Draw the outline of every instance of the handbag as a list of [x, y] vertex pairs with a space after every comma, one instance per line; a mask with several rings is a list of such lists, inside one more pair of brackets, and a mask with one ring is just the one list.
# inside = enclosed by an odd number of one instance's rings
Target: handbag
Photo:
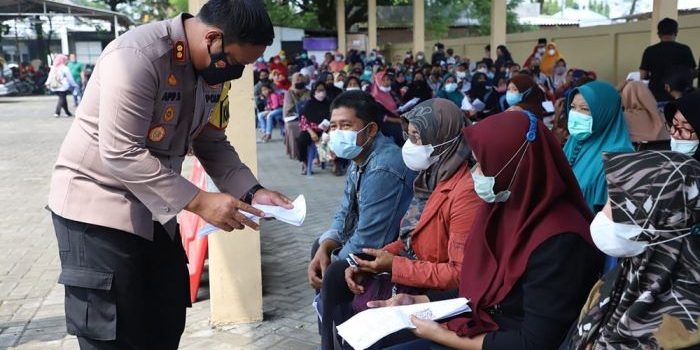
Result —
[[358, 313], [367, 309], [367, 302], [377, 300], [384, 300], [389, 299], [395, 295], [401, 293], [415, 295], [422, 294], [425, 289], [406, 286], [394, 283], [391, 280], [391, 274], [387, 273], [380, 273], [364, 279], [360, 284], [364, 287], [364, 293], [354, 296], [352, 303], [352, 308], [355, 313]]
[[53, 73], [55, 74], [50, 74], [50, 75], [47, 82], [47, 86], [51, 91], [61, 90], [63, 87], [62, 79], [60, 74], [57, 74]]

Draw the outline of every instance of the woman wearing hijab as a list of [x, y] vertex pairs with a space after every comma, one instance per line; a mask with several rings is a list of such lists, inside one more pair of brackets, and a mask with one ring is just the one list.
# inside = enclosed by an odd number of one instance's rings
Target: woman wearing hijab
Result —
[[[287, 155], [292, 159], [299, 159], [298, 155], [296, 141], [300, 134], [299, 123], [298, 119], [301, 108], [297, 108], [310, 99], [310, 92], [306, 87], [306, 77], [299, 73], [294, 73], [292, 76], [293, 85], [284, 96], [283, 107], [283, 118], [285, 121], [285, 126], [284, 141], [286, 148]], [[296, 115], [296, 119], [290, 120]]]
[[567, 68], [566, 61], [562, 58], [558, 59], [555, 64], [555, 65], [551, 79], [551, 84], [556, 94], [556, 92], [561, 88], [567, 84]]
[[700, 161], [700, 153], [698, 150], [698, 137], [695, 131], [700, 129], [700, 89], [696, 91], [679, 98], [679, 99], [672, 101], [666, 105], [664, 111], [665, 117], [671, 133], [671, 141], [670, 146], [672, 151], [683, 153]]
[[60, 117], [61, 109], [65, 111], [67, 117], [73, 117], [68, 108], [67, 95], [72, 89], [77, 87], [77, 85], [73, 78], [69, 68], [67, 67], [66, 63], [68, 59], [67, 55], [60, 54], [55, 57], [50, 71], [46, 81], [46, 86], [59, 97], [55, 109], [54, 118]]
[[541, 72], [545, 74], [547, 77], [551, 77], [554, 72], [554, 68], [558, 60], [562, 58], [556, 44], [551, 42], [546, 45], [545, 51], [542, 56], [540, 67]]
[[639, 81], [626, 81], [617, 86], [622, 98], [622, 102], [626, 123], [630, 134], [630, 138], [633, 143], [638, 143], [661, 140], [667, 141], [669, 137], [662, 118], [656, 106], [656, 100], [646, 84]]
[[453, 102], [456, 106], [460, 107], [462, 106], [462, 102], [465, 96], [458, 87], [458, 83], [457, 79], [455, 75], [451, 73], [447, 73], [443, 78], [439, 89], [436, 94], [436, 97], [441, 98], [447, 99]]
[[542, 106], [542, 103], [545, 99], [544, 94], [537, 84], [527, 75], [517, 75], [509, 80], [507, 85], [506, 100], [509, 107], [508, 110], [515, 111], [519, 111], [526, 110], [534, 114], [538, 119], [542, 120], [546, 112]]
[[[602, 152], [630, 152], [634, 151], [624, 117], [620, 96], [611, 84], [601, 81], [593, 81], [576, 88], [569, 94], [568, 103], [570, 110], [568, 114], [567, 127], [570, 135], [564, 147], [564, 151], [577, 179], [585, 200], [592, 211], [598, 213], [607, 201], [608, 192], [606, 187], [602, 157]], [[608, 271], [616, 265], [616, 258], [608, 256], [605, 261], [604, 272]]]
[[[478, 212], [464, 248], [458, 296], [470, 299], [471, 313], [459, 316], [449, 321], [446, 328], [435, 322], [411, 317], [417, 336], [423, 339], [397, 346], [390, 349], [430, 349], [437, 344], [452, 349], [504, 349], [515, 350], [556, 348], [577, 316], [585, 300], [588, 288], [595, 282], [599, 266], [599, 254], [593, 245], [588, 229], [592, 216], [576, 184], [576, 180], [556, 139], [541, 121], [522, 112], [503, 112], [463, 129], [463, 134], [471, 148], [477, 165], [472, 169], [475, 191], [486, 202]], [[398, 295], [386, 302], [374, 302], [370, 306], [394, 305], [441, 300], [456, 296], [443, 293], [429, 293], [422, 296]]]
[[495, 66], [498, 72], [503, 72], [502, 68], [504, 68], [508, 65], [512, 64], [514, 62], [510, 52], [505, 45], [498, 45], [497, 48], [497, 58], [495, 62]]
[[[426, 289], [444, 290], [457, 288], [464, 244], [477, 211], [483, 203], [475, 193], [468, 163], [471, 152], [459, 131], [468, 121], [458, 108], [448, 100], [436, 98], [421, 103], [403, 117], [408, 138], [402, 150], [403, 159], [409, 169], [419, 172], [414, 184], [414, 197], [401, 223], [399, 239], [379, 249], [363, 249], [364, 254], [377, 257], [373, 262], [356, 258], [359, 267], [352, 268], [345, 260], [331, 264], [324, 275], [322, 292], [324, 319], [330, 319], [338, 304], [352, 300], [355, 294], [362, 295], [365, 291], [359, 278], [369, 279], [372, 275], [380, 273], [391, 273], [391, 282], [404, 286]], [[322, 338], [322, 349], [332, 349], [333, 340], [331, 330], [332, 322], [325, 323]], [[343, 320], [337, 318], [335, 324], [340, 324]]]
[[372, 96], [380, 106], [383, 114], [383, 121], [381, 124], [381, 132], [386, 136], [392, 138], [399, 147], [403, 146], [404, 142], [402, 132], [401, 120], [398, 115], [398, 108], [400, 103], [400, 99], [392, 89], [392, 77], [385, 71], [375, 73], [375, 79], [371, 93]]
[[403, 97], [403, 103], [408, 102], [414, 98], [420, 98], [419, 103], [426, 101], [432, 98], [432, 90], [428, 85], [424, 75], [421, 71], [416, 71], [413, 76], [413, 81], [408, 85], [408, 89], [406, 93]]
[[593, 221], [590, 228], [594, 243], [606, 253], [620, 258], [621, 263], [594, 286], [567, 348], [572, 350], [675, 349], [696, 349], [700, 347], [698, 324], [700, 317], [700, 280], [697, 272], [700, 265], [700, 187], [700, 163], [691, 157], [671, 151], [646, 151], [637, 153], [606, 153], [604, 159], [610, 200]]
[[324, 119], [330, 120], [330, 102], [327, 96], [325, 85], [322, 81], [317, 81], [311, 87], [312, 96], [309, 101], [305, 104], [301, 111], [300, 122], [300, 133], [297, 139], [298, 159], [302, 164], [302, 175], [307, 175], [307, 165], [308, 149], [309, 145], [319, 141], [319, 137], [323, 131], [320, 126]]
[[335, 79], [333, 73], [329, 72], [323, 72], [318, 75], [317, 82], [323, 83], [326, 90], [327, 98], [328, 96], [329, 101], [332, 101], [339, 95], [343, 92], [342, 88], [339, 88], [334, 85]]

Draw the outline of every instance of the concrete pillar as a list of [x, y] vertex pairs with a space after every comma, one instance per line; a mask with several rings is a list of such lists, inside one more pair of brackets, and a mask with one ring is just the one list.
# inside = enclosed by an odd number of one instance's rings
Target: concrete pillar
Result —
[[[413, 0], [413, 47], [412, 49], [414, 57], [420, 51], [425, 51], [425, 5], [424, 0]], [[430, 52], [426, 52], [426, 56], [427, 58]]]
[[344, 54], [347, 52], [346, 39], [345, 26], [346, 28], [345, 13], [345, 0], [336, 0], [336, 5], [337, 33], [338, 51]]
[[673, 19], [678, 20], [678, 0], [653, 0], [653, 9], [651, 22], [650, 41], [651, 45], [659, 42], [657, 31], [657, 25], [660, 20], [667, 17]]
[[377, 15], [376, 0], [368, 0], [368, 50], [378, 49], [377, 44]]
[[507, 19], [506, 0], [491, 0], [491, 26], [490, 35], [491, 57], [495, 62], [497, 55], [496, 49], [498, 45], [506, 45], [506, 25]]
[[[243, 322], [253, 322], [262, 320], [262, 288], [260, 242], [260, 233], [247, 228], [243, 231], [219, 232], [209, 236], [209, 271], [211, 318], [211, 324], [215, 326]], [[226, 131], [229, 142], [234, 146], [242, 160], [257, 176], [257, 157], [253, 95], [253, 66], [247, 65], [241, 78], [232, 82], [229, 94], [230, 125]], [[195, 14], [207, 0], [189, 0], [189, 11]]]

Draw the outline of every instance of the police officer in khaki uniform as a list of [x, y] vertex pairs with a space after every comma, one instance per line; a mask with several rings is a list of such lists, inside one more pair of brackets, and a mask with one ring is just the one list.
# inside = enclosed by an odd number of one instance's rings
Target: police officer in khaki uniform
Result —
[[[261, 0], [210, 0], [196, 17], [185, 13], [171, 20], [141, 26], [126, 33], [108, 45], [98, 60], [74, 122], [62, 146], [52, 175], [49, 204], [57, 237], [62, 270], [58, 282], [65, 285], [67, 333], [77, 335], [81, 349], [176, 349], [185, 324], [185, 310], [189, 304], [189, 274], [175, 216], [183, 209], [196, 213], [208, 222], [226, 231], [248, 227], [258, 229], [258, 225], [242, 216], [240, 210], [262, 216], [250, 203], [277, 205], [290, 209], [292, 201], [279, 193], [263, 188], [226, 139], [225, 130], [228, 123], [228, 100], [221, 92], [227, 81], [241, 77], [245, 64], [253, 63], [274, 40], [273, 26]], [[180, 175], [183, 159], [190, 150], [195, 154], [222, 193], [211, 193], [200, 190]]]

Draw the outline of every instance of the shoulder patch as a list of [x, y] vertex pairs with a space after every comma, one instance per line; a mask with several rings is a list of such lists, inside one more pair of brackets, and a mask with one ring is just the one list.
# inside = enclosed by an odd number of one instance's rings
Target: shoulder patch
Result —
[[162, 118], [165, 123], [170, 122], [174, 119], [175, 113], [175, 107], [173, 106], [167, 106], [164, 111], [163, 118]]

